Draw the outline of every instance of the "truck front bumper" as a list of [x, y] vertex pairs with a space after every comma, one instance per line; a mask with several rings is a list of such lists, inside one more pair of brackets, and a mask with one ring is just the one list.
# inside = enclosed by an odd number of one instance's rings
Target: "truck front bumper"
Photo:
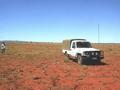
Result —
[[93, 56], [82, 56], [82, 59], [85, 60], [91, 60], [98, 61], [104, 58], [105, 57]]

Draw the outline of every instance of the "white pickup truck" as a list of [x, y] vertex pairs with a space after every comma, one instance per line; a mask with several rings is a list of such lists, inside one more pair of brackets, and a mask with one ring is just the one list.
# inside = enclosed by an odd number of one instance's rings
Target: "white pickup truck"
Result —
[[103, 60], [104, 56], [104, 52], [103, 51], [98, 49], [92, 48], [91, 43], [87, 41], [84, 39], [72, 39], [70, 40], [63, 40], [63, 45], [62, 52], [69, 58], [77, 60], [77, 61], [79, 64], [83, 64], [84, 62], [84, 61], [88, 60], [86, 61], [92, 61], [90, 60], [100, 62], [102, 58]]

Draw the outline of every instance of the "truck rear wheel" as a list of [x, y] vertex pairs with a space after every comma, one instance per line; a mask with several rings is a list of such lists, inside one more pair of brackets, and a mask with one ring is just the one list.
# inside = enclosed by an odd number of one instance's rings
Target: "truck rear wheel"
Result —
[[64, 54], [68, 59], [71, 59], [69, 53], [68, 55], [66, 51]]
[[67, 52], [65, 52], [64, 55], [67, 56]]
[[79, 56], [78, 54], [77, 59], [78, 64], [82, 65], [83, 64], [83, 60], [80, 54]]

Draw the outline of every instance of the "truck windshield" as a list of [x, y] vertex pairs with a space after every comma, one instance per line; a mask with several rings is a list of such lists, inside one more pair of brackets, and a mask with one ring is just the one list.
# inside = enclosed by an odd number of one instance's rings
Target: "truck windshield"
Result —
[[91, 46], [92, 45], [88, 42], [77, 42], [77, 48], [90, 48]]

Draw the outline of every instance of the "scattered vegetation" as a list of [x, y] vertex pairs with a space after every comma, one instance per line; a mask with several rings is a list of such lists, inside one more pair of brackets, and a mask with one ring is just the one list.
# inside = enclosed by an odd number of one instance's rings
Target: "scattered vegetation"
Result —
[[110, 51], [113, 51], [112, 48], [107, 49]]
[[119, 81], [120, 75], [120, 59], [120, 50], [119, 52], [120, 45], [116, 45], [116, 46], [106, 44], [102, 45], [99, 45], [99, 48], [103, 50], [105, 53], [105, 60], [102, 62], [107, 64], [103, 65], [102, 64], [96, 65], [87, 65], [89, 66], [84, 65], [82, 66], [75, 62], [70, 61], [69, 59], [62, 54], [61, 45], [62, 44], [40, 43], [23, 43], [21, 44], [11, 43], [7, 45], [8, 49], [5, 56], [0, 54], [0, 90], [111, 90], [109, 89], [115, 90], [119, 90], [120, 84], [120, 79]]

